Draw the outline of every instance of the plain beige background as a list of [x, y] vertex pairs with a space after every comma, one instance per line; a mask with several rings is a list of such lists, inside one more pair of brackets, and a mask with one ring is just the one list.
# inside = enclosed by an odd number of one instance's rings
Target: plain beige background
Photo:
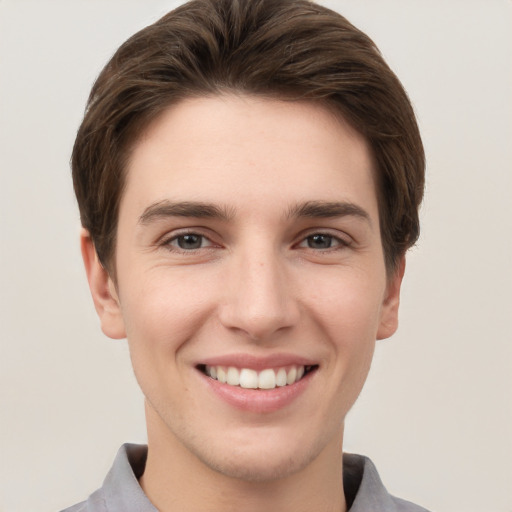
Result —
[[[423, 230], [419, 245], [410, 253], [402, 297], [401, 326], [394, 338], [380, 342], [367, 386], [347, 421], [346, 449], [371, 456], [390, 491], [439, 512], [511, 512], [512, 506], [512, 4], [511, 0], [340, 0], [323, 3], [339, 10], [374, 39], [407, 88], [417, 111], [428, 157], [427, 196], [422, 212]], [[142, 399], [132, 376], [125, 341], [110, 341], [101, 334], [88, 291], [78, 248], [79, 224], [68, 165], [71, 148], [90, 86], [104, 63], [120, 43], [138, 29], [157, 19], [178, 2], [131, 0], [0, 0], [0, 512], [54, 511], [81, 500], [100, 485], [121, 442], [145, 442]]]

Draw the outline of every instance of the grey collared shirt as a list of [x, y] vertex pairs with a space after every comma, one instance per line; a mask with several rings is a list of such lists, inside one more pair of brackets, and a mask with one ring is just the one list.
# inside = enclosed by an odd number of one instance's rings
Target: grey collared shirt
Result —
[[[143, 474], [147, 456], [147, 447], [143, 445], [125, 444], [119, 450], [113, 465], [106, 477], [102, 487], [95, 492], [85, 501], [66, 509], [61, 512], [158, 512], [144, 493], [138, 482], [138, 478]], [[392, 496], [388, 493], [381, 481], [374, 465], [368, 458], [358, 455], [344, 454], [343, 461], [344, 488], [347, 502], [350, 512], [427, 512], [425, 509], [409, 502]]]

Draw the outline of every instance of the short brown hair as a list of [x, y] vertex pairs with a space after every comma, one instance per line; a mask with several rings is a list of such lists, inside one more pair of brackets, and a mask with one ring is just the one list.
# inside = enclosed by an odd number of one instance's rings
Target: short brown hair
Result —
[[318, 102], [335, 110], [368, 140], [376, 163], [376, 176], [383, 248], [388, 271], [394, 269], [399, 259], [419, 236], [418, 209], [423, 196], [425, 159], [421, 139], [412, 107], [400, 82], [384, 61], [373, 42], [339, 14], [307, 0], [191, 0], [134, 35], [121, 46], [104, 68], [92, 88], [84, 118], [77, 135], [72, 156], [73, 180], [83, 226], [89, 231], [101, 263], [110, 270], [115, 244], [119, 205], [125, 181], [125, 169], [131, 147], [143, 129], [170, 105], [188, 97], [220, 94], [226, 90], [281, 99]]

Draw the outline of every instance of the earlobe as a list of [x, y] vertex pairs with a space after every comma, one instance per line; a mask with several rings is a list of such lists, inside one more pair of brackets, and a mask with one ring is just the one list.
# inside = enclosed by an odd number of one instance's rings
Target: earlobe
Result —
[[93, 243], [88, 231], [82, 228], [80, 239], [82, 256], [93, 301], [98, 315], [100, 319], [101, 327], [104, 334], [113, 339], [120, 339], [126, 337], [124, 324], [118, 296], [114, 283], [108, 273], [99, 260]]
[[379, 340], [388, 338], [394, 334], [398, 327], [398, 316], [400, 300], [400, 294], [401, 286], [405, 270], [405, 256], [401, 258], [401, 259], [393, 275], [389, 277], [386, 289], [386, 294], [382, 306], [380, 322], [377, 334], [377, 339]]

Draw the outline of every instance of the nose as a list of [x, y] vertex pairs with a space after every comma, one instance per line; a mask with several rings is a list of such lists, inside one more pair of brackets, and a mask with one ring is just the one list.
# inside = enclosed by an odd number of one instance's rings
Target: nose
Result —
[[255, 255], [240, 255], [230, 267], [225, 287], [224, 300], [219, 313], [221, 323], [227, 328], [242, 334], [253, 341], [271, 341], [275, 335], [293, 327], [297, 324], [300, 316], [299, 305], [295, 296], [293, 282], [287, 269], [286, 264], [273, 250], [269, 250], [264, 255], [261, 250]]

